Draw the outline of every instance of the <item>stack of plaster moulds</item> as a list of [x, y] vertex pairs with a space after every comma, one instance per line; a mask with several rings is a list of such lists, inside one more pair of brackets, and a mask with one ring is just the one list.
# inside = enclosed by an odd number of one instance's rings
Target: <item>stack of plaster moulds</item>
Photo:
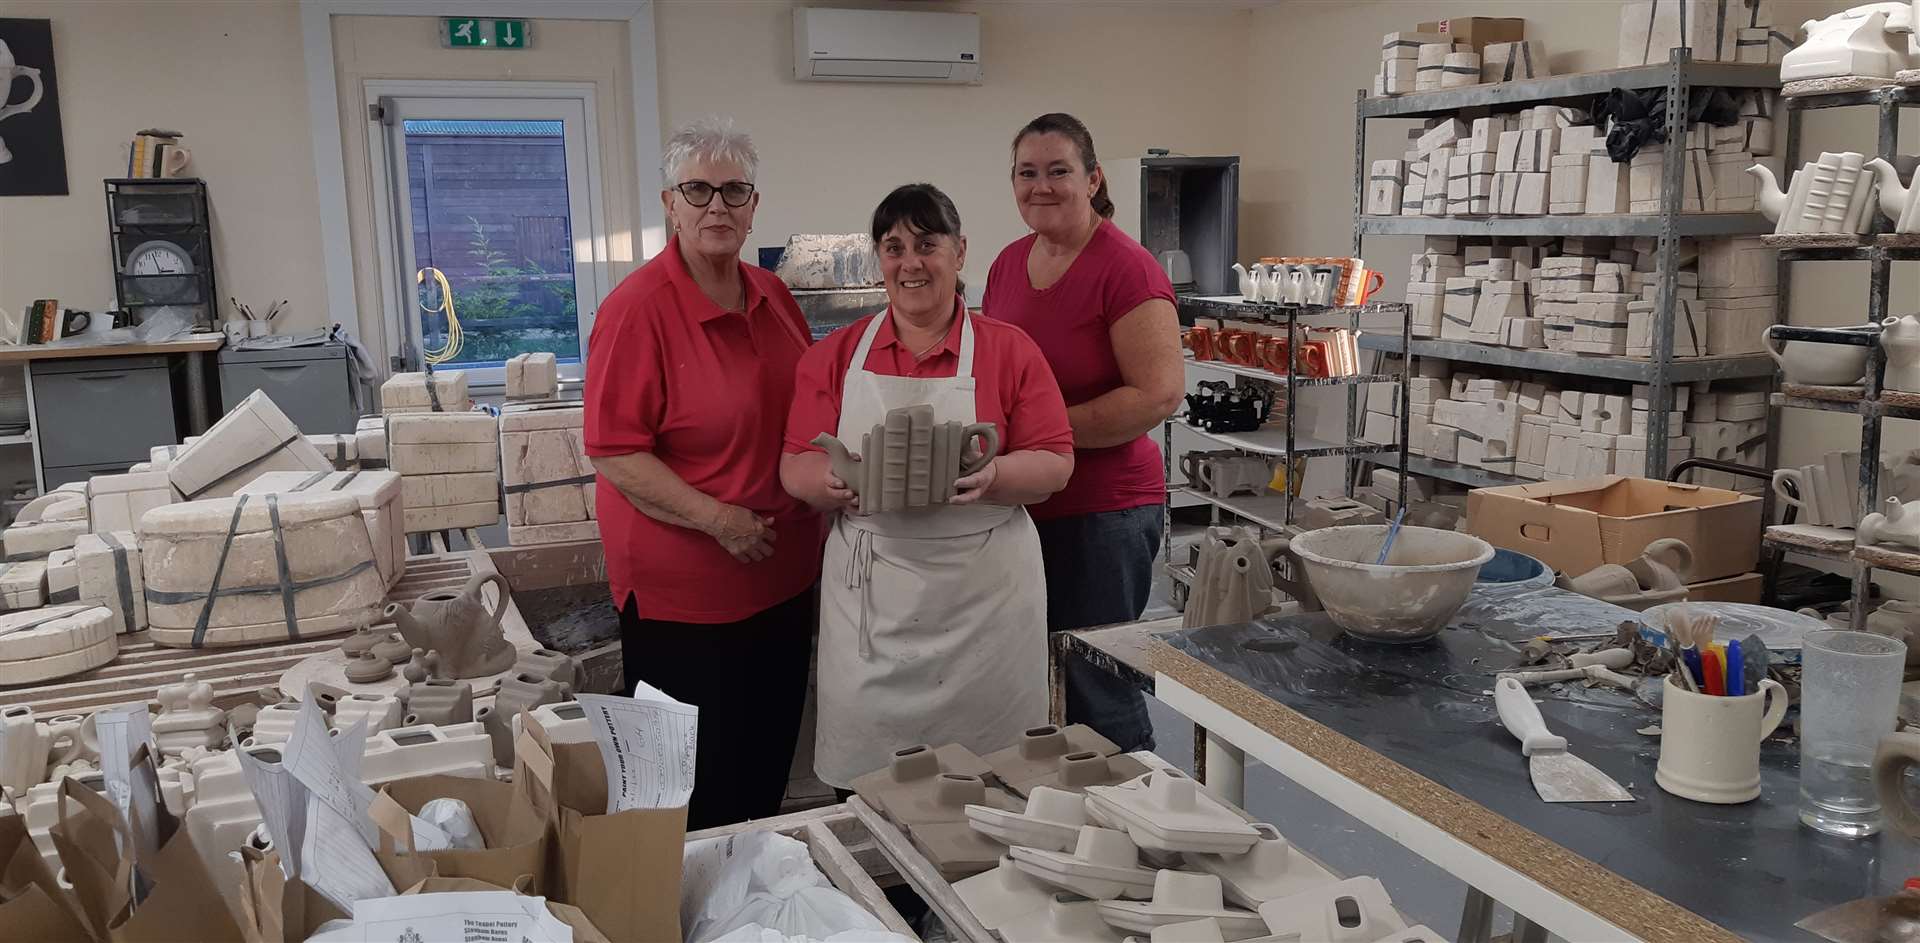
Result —
[[498, 422], [485, 412], [471, 412], [464, 371], [451, 371], [431, 374], [407, 373], [393, 375], [382, 387], [387, 463], [400, 476], [403, 525], [406, 533], [489, 526], [499, 519], [499, 479]]
[[[1458, 237], [1426, 237], [1422, 251], [1412, 256], [1407, 290], [1413, 336], [1573, 353], [1651, 358], [1659, 280], [1653, 238], [1573, 237], [1523, 240], [1517, 245], [1467, 245]], [[1761, 352], [1761, 332], [1777, 318], [1777, 276], [1774, 253], [1756, 236], [1682, 242], [1675, 281], [1674, 358], [1716, 357]]]
[[[1658, 212], [1667, 148], [1662, 144], [1644, 144], [1629, 162], [1615, 163], [1606, 150], [1606, 134], [1577, 109], [1545, 105], [1472, 119], [1441, 118], [1408, 132], [1408, 148], [1400, 158], [1371, 161], [1363, 212], [1368, 215], [1479, 216], [1596, 215]], [[1740, 119], [1728, 127], [1694, 124], [1679, 152], [1685, 161], [1682, 212], [1752, 212], [1758, 208], [1756, 182], [1746, 169], [1773, 152], [1773, 110], [1777, 103], [1764, 92], [1739, 92]]]
[[[0, 685], [37, 683], [71, 675], [107, 664], [118, 654], [118, 640], [108, 611], [67, 590], [78, 580], [73, 551], [76, 542], [91, 538], [88, 493], [84, 481], [66, 484], [27, 503], [1, 536], [6, 558], [0, 565]], [[60, 592], [59, 604], [51, 605], [49, 573]]]
[[[1579, 387], [1490, 377], [1434, 359], [1416, 359], [1409, 385], [1408, 452], [1534, 480], [1561, 480], [1608, 474], [1639, 475], [1644, 473], [1646, 431], [1650, 417], [1650, 388], [1637, 384], [1626, 386], [1602, 380], [1574, 381]], [[1693, 456], [1750, 464], [1761, 462], [1766, 410], [1765, 391], [1713, 387], [1707, 380], [1674, 386], [1674, 409], [1669, 415], [1668, 464]], [[1363, 438], [1388, 445], [1397, 426], [1397, 391], [1392, 383], [1369, 387]], [[1696, 473], [1695, 483], [1732, 490], [1753, 489], [1755, 484], [1718, 473]]]
[[583, 407], [579, 401], [559, 401], [557, 362], [552, 352], [522, 354], [506, 361], [507, 404], [502, 410], [499, 428], [499, 450], [509, 544], [515, 546], [598, 539], [594, 471], [584, 452]]

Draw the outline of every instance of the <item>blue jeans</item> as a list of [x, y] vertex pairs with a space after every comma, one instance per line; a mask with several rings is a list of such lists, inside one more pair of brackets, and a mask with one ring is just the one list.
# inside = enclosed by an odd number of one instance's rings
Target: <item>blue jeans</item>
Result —
[[[1049, 631], [1061, 631], [1137, 620], [1147, 605], [1164, 524], [1162, 506], [1148, 505], [1135, 508], [1036, 521], [1046, 570]], [[1070, 656], [1064, 664], [1067, 721], [1086, 724], [1127, 751], [1153, 748], [1152, 729], [1143, 694], [1128, 683], [1095, 667], [1080, 656]]]

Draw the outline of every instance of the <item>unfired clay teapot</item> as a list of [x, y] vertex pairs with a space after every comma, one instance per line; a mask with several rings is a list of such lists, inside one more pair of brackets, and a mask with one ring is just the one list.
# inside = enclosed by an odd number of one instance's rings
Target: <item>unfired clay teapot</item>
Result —
[[1866, 546], [1878, 543], [1903, 544], [1920, 551], [1920, 502], [1911, 502], [1905, 505], [1896, 497], [1889, 497], [1884, 504], [1884, 512], [1871, 513], [1862, 518], [1857, 529], [1857, 541], [1859, 545]]
[[[508, 602], [506, 580], [497, 572], [476, 573], [459, 592], [437, 591], [423, 595], [409, 610], [394, 602], [386, 606], [384, 616], [394, 621], [411, 647], [437, 651], [442, 675], [452, 678], [484, 677], [508, 670], [516, 662], [516, 649], [504, 639], [499, 624]], [[480, 590], [486, 583], [494, 583], [500, 600], [490, 613], [485, 606]]]
[[[859, 512], [904, 511], [944, 504], [954, 493], [954, 481], [979, 471], [998, 454], [1000, 445], [997, 427], [989, 421], [964, 424], [954, 421], [935, 423], [931, 405], [919, 405], [893, 409], [863, 437], [858, 457], [833, 435], [822, 433], [811, 441], [827, 452], [832, 470], [859, 498]], [[976, 437], [981, 441], [977, 454], [967, 448]]]
[[[1902, 317], [1888, 317], [1883, 320], [1880, 342], [1885, 354], [1885, 364], [1882, 389], [1920, 394], [1920, 315], [1910, 314]], [[1914, 188], [1920, 191], [1920, 183]]]
[[1778, 362], [1787, 382], [1806, 385], [1845, 386], [1860, 385], [1863, 381], [1869, 350], [1865, 346], [1799, 341], [1786, 341], [1777, 350], [1773, 337], [1773, 325], [1763, 330], [1762, 342], [1766, 352]]
[[1876, 157], [1865, 165], [1874, 171], [1878, 179], [1879, 205], [1882, 213], [1894, 222], [1893, 232], [1906, 233], [1920, 232], [1920, 183], [1910, 186], [1901, 186], [1898, 170], [1885, 159]]

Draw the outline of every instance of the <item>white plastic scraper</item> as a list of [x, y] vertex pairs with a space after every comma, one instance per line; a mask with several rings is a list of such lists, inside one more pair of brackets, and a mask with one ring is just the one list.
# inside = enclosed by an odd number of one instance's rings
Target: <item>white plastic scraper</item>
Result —
[[1547, 802], [1612, 802], [1633, 801], [1633, 795], [1589, 763], [1567, 753], [1567, 740], [1550, 733], [1538, 708], [1522, 685], [1512, 678], [1502, 677], [1495, 683], [1495, 698], [1497, 711], [1504, 725], [1521, 741], [1523, 754], [1528, 758], [1532, 781], [1541, 799]]

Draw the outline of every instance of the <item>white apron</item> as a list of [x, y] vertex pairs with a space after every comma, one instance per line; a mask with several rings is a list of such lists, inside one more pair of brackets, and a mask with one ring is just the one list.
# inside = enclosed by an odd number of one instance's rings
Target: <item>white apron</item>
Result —
[[[1035, 527], [1024, 508], [975, 504], [866, 515], [839, 514], [826, 541], [821, 588], [815, 770], [822, 781], [845, 789], [854, 777], [886, 766], [893, 750], [917, 743], [961, 743], [979, 754], [1004, 748], [1047, 719], [1046, 597], [1042, 556]], [[878, 375], [863, 368], [887, 310], [871, 321], [847, 368], [837, 438], [854, 444], [892, 409], [929, 403], [936, 421], [976, 421], [972, 318], [962, 310], [958, 369], [954, 378], [922, 379]]]

